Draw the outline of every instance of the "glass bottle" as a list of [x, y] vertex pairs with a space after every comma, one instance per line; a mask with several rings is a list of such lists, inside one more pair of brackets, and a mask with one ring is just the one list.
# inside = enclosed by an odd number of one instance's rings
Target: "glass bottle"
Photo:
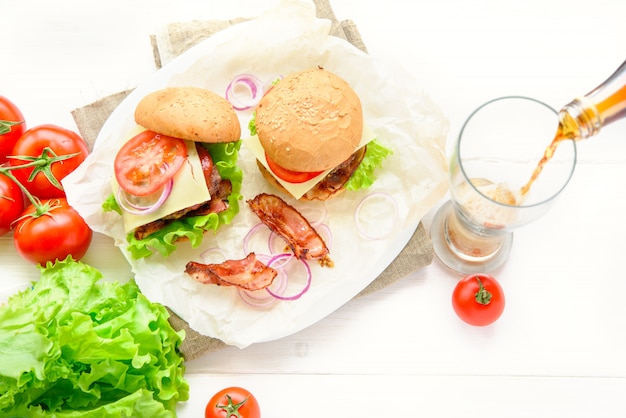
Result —
[[547, 148], [529, 180], [519, 191], [522, 198], [527, 194], [544, 167], [552, 157], [562, 140], [571, 140], [578, 141], [598, 134], [602, 127], [626, 116], [626, 60], [609, 78], [585, 96], [575, 99], [563, 107], [558, 113], [559, 121], [555, 137]]
[[582, 140], [598, 134], [602, 127], [626, 116], [626, 60], [609, 78], [585, 96], [575, 99], [563, 107], [559, 113], [559, 125], [556, 140], [565, 139]]

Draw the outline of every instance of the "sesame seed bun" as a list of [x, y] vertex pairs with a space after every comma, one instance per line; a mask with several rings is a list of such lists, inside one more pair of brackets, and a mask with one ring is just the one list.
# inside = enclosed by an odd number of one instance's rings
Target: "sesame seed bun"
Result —
[[321, 68], [316, 68], [292, 74], [284, 78], [268, 91], [258, 104], [256, 111], [256, 127], [259, 140], [269, 158], [282, 167], [289, 170], [307, 172], [323, 171], [335, 167], [343, 162], [354, 153], [361, 140], [363, 125], [362, 109], [360, 99], [347, 82], [338, 76]]
[[213, 92], [205, 89], [194, 87], [170, 87], [150, 93], [144, 97], [137, 106], [134, 115], [136, 123], [147, 129], [166, 135], [197, 142], [215, 143], [232, 142], [240, 140], [241, 130], [239, 120], [232, 106], [227, 100]]

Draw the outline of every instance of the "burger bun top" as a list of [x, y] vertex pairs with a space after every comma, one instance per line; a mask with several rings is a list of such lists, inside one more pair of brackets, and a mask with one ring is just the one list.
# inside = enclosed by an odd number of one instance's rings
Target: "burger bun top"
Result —
[[363, 125], [362, 106], [359, 98], [347, 82], [335, 74], [320, 68], [314, 68], [289, 75], [282, 79], [266, 93], [259, 103], [256, 110], [256, 127], [259, 140], [269, 158], [285, 169], [303, 172], [311, 172], [322, 171], [333, 168], [345, 161], [357, 148], [361, 140]]
[[196, 87], [167, 87], [167, 88], [150, 93], [139, 102], [135, 110], [134, 116], [136, 123], [149, 130], [165, 135], [197, 142], [216, 143], [233, 142], [239, 140], [241, 135], [240, 122], [231, 104], [224, 98], [209, 90]]

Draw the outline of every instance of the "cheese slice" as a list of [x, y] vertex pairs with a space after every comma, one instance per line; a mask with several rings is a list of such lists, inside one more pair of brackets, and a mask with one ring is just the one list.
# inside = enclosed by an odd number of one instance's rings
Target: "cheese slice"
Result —
[[[265, 156], [265, 152], [257, 136], [255, 135], [246, 138], [243, 142], [252, 153], [274, 177], [295, 199], [299, 199], [318, 184], [334, 167], [323, 172], [317, 176], [303, 183], [291, 183], [277, 177], [270, 169]], [[361, 140], [355, 151], [364, 146], [371, 141], [376, 138], [374, 132], [365, 124], [363, 128]]]
[[[195, 142], [184, 140], [187, 147], [187, 160], [173, 178], [174, 184], [170, 195], [161, 207], [154, 212], [144, 215], [135, 215], [122, 210], [122, 216], [126, 233], [129, 233], [138, 227], [162, 218], [167, 215], [194, 205], [208, 201], [211, 197], [205, 179], [200, 159], [197, 152]], [[127, 139], [129, 139], [147, 129], [138, 126], [131, 131]], [[114, 196], [117, 196], [119, 186], [114, 175], [111, 184]]]

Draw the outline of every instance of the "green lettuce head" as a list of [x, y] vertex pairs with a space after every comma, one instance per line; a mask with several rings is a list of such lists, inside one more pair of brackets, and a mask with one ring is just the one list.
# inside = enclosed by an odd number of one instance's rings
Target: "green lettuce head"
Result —
[[184, 378], [183, 358], [178, 350], [185, 334], [176, 332], [168, 322], [169, 313], [162, 305], [151, 303], [140, 291], [133, 281], [123, 284], [101, 280], [102, 276], [96, 269], [68, 258], [64, 261], [41, 268], [41, 277], [32, 287], [13, 296], [0, 310], [0, 416], [7, 417], [103, 418], [124, 417], [168, 418], [176, 417], [176, 402], [188, 400], [190, 388]]

